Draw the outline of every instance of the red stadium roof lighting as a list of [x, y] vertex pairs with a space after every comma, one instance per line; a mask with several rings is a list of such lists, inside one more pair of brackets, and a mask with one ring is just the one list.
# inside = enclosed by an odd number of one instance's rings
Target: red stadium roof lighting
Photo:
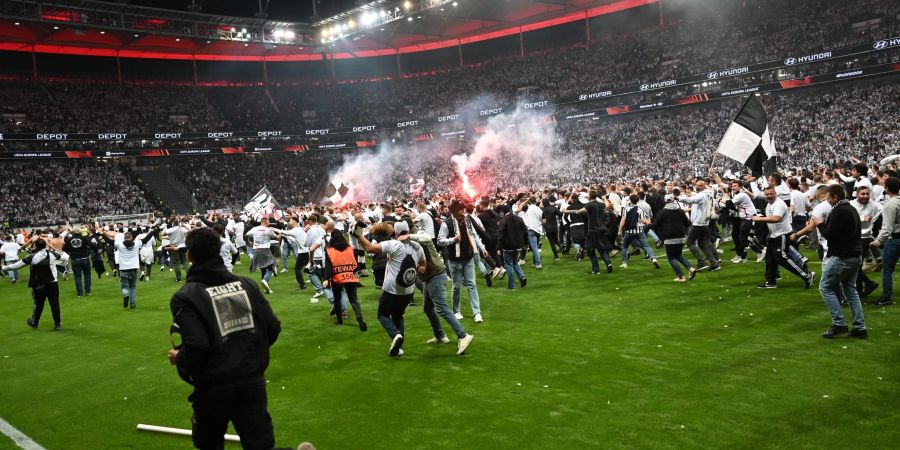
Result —
[[[285, 23], [281, 28], [255, 29], [254, 33], [266, 33], [275, 36], [275, 41], [264, 44], [251, 39], [245, 28], [239, 30], [248, 37], [239, 39], [221, 38], [215, 42], [206, 38], [163, 36], [154, 33], [170, 33], [174, 22], [159, 18], [147, 18], [138, 22], [139, 28], [149, 30], [131, 40], [120, 39], [115, 33], [86, 33], [80, 36], [69, 30], [60, 32], [57, 25], [35, 22], [24, 28], [18, 23], [0, 21], [0, 50], [22, 51], [76, 55], [111, 56], [138, 58], [250, 61], [307, 61], [322, 60], [322, 55], [309, 46], [275, 46], [271, 44], [303, 43], [305, 39], [328, 44], [332, 59], [344, 59], [412, 53], [459, 46], [573, 22], [653, 4], [661, 0], [532, 0], [526, 7], [510, 2], [453, 2], [454, 10], [436, 15], [436, 10], [417, 11], [418, 20], [409, 19], [380, 24], [377, 28], [385, 33], [368, 33], [368, 28], [358, 13], [353, 15], [354, 27], [350, 27], [351, 17], [346, 17], [339, 23], [332, 22], [316, 31], [311, 38], [302, 36], [306, 31], [295, 32], [296, 41], [288, 36], [296, 25]], [[74, 20], [73, 11], [56, 9], [46, 13], [70, 23]], [[215, 27], [226, 33], [237, 33], [236, 27], [223, 25]], [[371, 16], [380, 15], [382, 10], [369, 9]]]

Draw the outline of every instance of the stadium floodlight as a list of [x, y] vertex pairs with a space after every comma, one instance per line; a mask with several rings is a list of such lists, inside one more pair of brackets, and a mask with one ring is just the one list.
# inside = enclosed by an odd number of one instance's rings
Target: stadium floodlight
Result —
[[246, 34], [247, 34], [247, 29], [245, 28], [244, 27], [241, 31], [241, 33]]
[[458, 2], [454, 1], [452, 4], [453, 8], [454, 7], [458, 6]]
[[285, 39], [290, 40], [294, 40], [294, 39], [296, 36], [295, 32], [292, 30], [286, 30], [284, 34]]
[[379, 14], [383, 18], [387, 16], [387, 12], [386, 11], [382, 9]]
[[285, 34], [285, 30], [281, 29], [277, 29], [273, 31], [273, 36], [277, 39], [283, 38]]
[[411, 9], [412, 5], [412, 3], [408, 0], [406, 0], [405, 2], [404, 0], [403, 7], [406, 11], [407, 10]]
[[413, 17], [409, 16], [411, 17], [407, 17], [407, 19], [409, 22], [413, 21]]
[[348, 26], [350, 29], [354, 29], [356, 25], [355, 21], [351, 19], [348, 22]]

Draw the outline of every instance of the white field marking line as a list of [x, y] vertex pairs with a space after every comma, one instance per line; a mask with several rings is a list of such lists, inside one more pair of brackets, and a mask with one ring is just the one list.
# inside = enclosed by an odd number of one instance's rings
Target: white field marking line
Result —
[[24, 434], [0, 417], [0, 431], [7, 436], [19, 447], [26, 450], [47, 450]]

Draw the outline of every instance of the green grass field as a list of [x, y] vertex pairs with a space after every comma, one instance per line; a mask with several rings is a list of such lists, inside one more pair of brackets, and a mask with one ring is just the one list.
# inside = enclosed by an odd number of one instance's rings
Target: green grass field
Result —
[[[819, 335], [830, 323], [817, 289], [804, 290], [802, 281], [787, 273], [777, 290], [754, 289], [762, 279], [763, 264], [728, 265], [721, 272], [700, 274], [694, 282], [675, 284], [668, 264], [656, 271], [649, 263], [633, 260], [630, 269], [589, 277], [589, 262], [575, 263], [571, 256], [553, 262], [546, 247], [544, 271], [527, 270], [529, 286], [509, 292], [500, 281], [492, 288], [479, 285], [486, 323], [474, 324], [463, 292], [464, 327], [476, 337], [466, 356], [455, 356], [455, 344], [427, 347], [431, 333], [417, 292], [417, 306], [407, 312], [406, 355], [396, 360], [387, 356], [389, 341], [375, 319], [377, 292], [368, 278], [360, 298], [371, 330], [362, 334], [351, 319], [344, 327], [333, 326], [327, 302], [309, 303], [310, 290], [298, 292], [291, 272], [274, 279], [271, 303], [283, 326], [268, 372], [270, 409], [279, 446], [295, 446], [305, 439], [324, 449], [417, 448], [799, 448], [898, 448], [900, 412], [900, 307], [865, 307], [871, 338], [824, 340]], [[178, 288], [172, 273], [166, 272], [138, 285], [138, 310], [122, 311], [117, 278], [95, 280], [94, 297], [76, 298], [73, 281], [61, 281], [63, 331], [54, 333], [48, 307], [37, 332], [24, 324], [31, 309], [28, 285], [0, 282], [0, 416], [48, 449], [191, 448], [190, 439], [135, 431], [137, 423], [189, 428], [191, 409], [186, 399], [191, 390], [167, 362], [170, 295]], [[12, 441], [0, 435], [0, 448], [15, 448]], [[245, 275], [247, 264], [235, 269]]]

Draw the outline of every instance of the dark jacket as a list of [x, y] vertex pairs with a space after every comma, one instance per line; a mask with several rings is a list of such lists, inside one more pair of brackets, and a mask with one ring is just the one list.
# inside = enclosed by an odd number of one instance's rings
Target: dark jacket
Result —
[[827, 221], [820, 229], [828, 244], [827, 256], [842, 258], [857, 257], [863, 254], [860, 241], [861, 235], [861, 222], [857, 211], [848, 201], [844, 200], [835, 205], [829, 215]]
[[216, 257], [204, 262], [194, 264], [187, 273], [187, 282], [171, 299], [170, 306], [174, 323], [183, 338], [176, 364], [180, 376], [198, 389], [264, 382], [264, 373], [269, 363], [269, 347], [276, 341], [281, 329], [280, 323], [254, 281], [228, 272], [220, 258]]
[[489, 248], [493, 249], [498, 241], [499, 237], [499, 224], [501, 217], [498, 213], [491, 209], [486, 210], [478, 213], [478, 217], [482, 224], [487, 238], [483, 238], [484, 245]]
[[657, 214], [655, 216], [650, 226], [663, 241], [670, 239], [679, 239], [685, 237], [687, 230], [691, 223], [686, 214], [674, 203], [670, 203]]
[[503, 250], [520, 250], [527, 244], [527, 228], [523, 220], [516, 215], [510, 213], [505, 215], [500, 221], [499, 234], [499, 248]]

